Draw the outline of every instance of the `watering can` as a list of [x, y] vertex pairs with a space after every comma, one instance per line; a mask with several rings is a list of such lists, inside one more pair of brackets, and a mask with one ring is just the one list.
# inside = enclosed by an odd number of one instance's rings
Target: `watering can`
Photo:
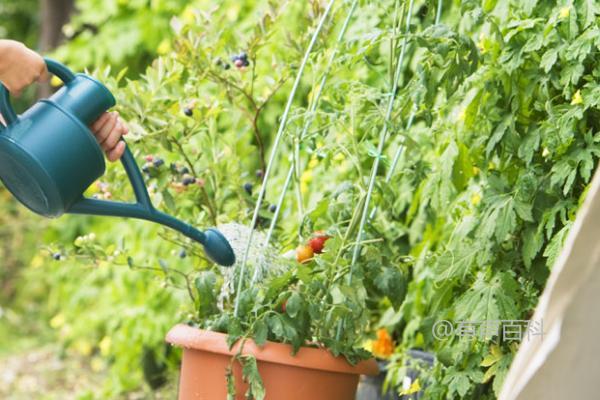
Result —
[[158, 223], [173, 229], [202, 244], [208, 257], [219, 265], [230, 266], [235, 263], [235, 255], [227, 239], [216, 229], [201, 231], [182, 221], [155, 209], [152, 204], [141, 173], [129, 148], [123, 154], [121, 161], [133, 188], [137, 203], [128, 203], [85, 198], [83, 192], [105, 172], [104, 154], [88, 127], [103, 113], [116, 104], [115, 98], [105, 86], [93, 78], [84, 74], [75, 74], [65, 66], [51, 59], [45, 59], [49, 71], [62, 80], [65, 85], [52, 96], [39, 101], [20, 116], [16, 114], [10, 103], [8, 90], [0, 83], [0, 112], [8, 125], [4, 128], [0, 123], [0, 179], [15, 198], [35, 213], [48, 217], [57, 217], [65, 213], [138, 218]]

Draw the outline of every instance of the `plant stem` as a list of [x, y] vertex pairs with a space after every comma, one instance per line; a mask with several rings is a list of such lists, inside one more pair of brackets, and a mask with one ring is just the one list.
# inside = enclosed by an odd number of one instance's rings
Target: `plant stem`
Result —
[[[205, 202], [208, 208], [212, 223], [215, 224], [217, 223], [217, 214], [216, 210], [211, 201], [205, 188], [201, 186], [201, 190], [205, 199]], [[176, 145], [191, 171], [193, 176], [196, 177], [196, 172], [193, 163], [187, 155], [183, 148], [182, 144], [176, 139], [172, 137], [171, 142]]]

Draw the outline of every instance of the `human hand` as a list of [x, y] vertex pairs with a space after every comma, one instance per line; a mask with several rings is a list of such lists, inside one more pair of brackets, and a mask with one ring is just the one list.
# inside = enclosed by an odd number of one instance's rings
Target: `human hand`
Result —
[[12, 95], [19, 96], [24, 88], [36, 81], [41, 82], [48, 80], [48, 73], [45, 61], [41, 56], [21, 43], [13, 40], [0, 40], [0, 80]]
[[117, 112], [105, 112], [92, 124], [91, 129], [98, 142], [106, 154], [109, 161], [114, 162], [121, 158], [125, 150], [126, 146], [125, 142], [120, 139], [129, 132], [127, 128]]

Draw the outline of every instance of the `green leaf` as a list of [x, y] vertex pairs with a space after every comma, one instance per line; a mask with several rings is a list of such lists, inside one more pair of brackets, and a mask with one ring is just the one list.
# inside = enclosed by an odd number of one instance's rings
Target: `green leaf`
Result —
[[546, 73], [550, 71], [550, 70], [556, 62], [557, 60], [558, 54], [558, 50], [555, 48], [549, 48], [543, 55], [540, 62], [540, 66]]
[[265, 390], [263, 382], [258, 369], [256, 358], [251, 355], [243, 355], [238, 357], [242, 364], [242, 373], [245, 380], [248, 384], [248, 390], [246, 393], [246, 398], [256, 400], [264, 400], [265, 396]]
[[475, 283], [457, 300], [455, 307], [456, 319], [460, 321], [473, 321], [482, 322], [489, 321], [510, 320], [518, 318], [519, 311], [515, 302], [517, 284], [513, 277], [507, 272], [498, 272], [490, 280], [486, 280], [485, 276], [481, 273], [477, 276]]
[[521, 251], [522, 256], [524, 263], [527, 268], [530, 268], [532, 262], [541, 249], [544, 243], [544, 238], [542, 226], [541, 224], [538, 228], [531, 227], [525, 230], [523, 238], [523, 245]]
[[513, 117], [510, 115], [506, 115], [498, 125], [494, 131], [494, 132], [490, 138], [486, 147], [486, 157], [490, 158], [489, 157], [491, 153], [495, 147], [501, 140], [508, 128], [513, 122]]
[[333, 304], [342, 304], [346, 301], [346, 297], [343, 292], [338, 285], [334, 285], [331, 289], [330, 291], [330, 295], [332, 299]]
[[264, 320], [257, 320], [254, 325], [254, 336], [253, 338], [256, 344], [260, 346], [264, 344], [266, 342], [268, 334], [268, 327]]
[[161, 191], [162, 197], [165, 204], [170, 211], [176, 211], [177, 207], [173, 198], [168, 189], [163, 189], [165, 190]]
[[295, 318], [298, 314], [300, 311], [302, 307], [302, 299], [299, 293], [297, 292], [293, 292], [291, 296], [287, 299], [286, 306], [286, 312], [291, 318]]
[[208, 317], [218, 312], [217, 301], [217, 296], [216, 292], [217, 288], [216, 282], [217, 278], [215, 273], [211, 271], [205, 271], [200, 273], [194, 282], [198, 296], [197, 297], [197, 308], [199, 317], [204, 318]]
[[441, 281], [451, 279], [464, 279], [469, 273], [477, 260], [479, 248], [473, 244], [462, 243], [456, 248], [450, 248], [448, 249], [438, 257], [436, 266], [437, 274], [436, 281]]
[[548, 267], [552, 268], [561, 251], [563, 247], [564, 241], [567, 236], [572, 223], [570, 221], [558, 231], [551, 240], [545, 249], [543, 254], [547, 259], [546, 263]]

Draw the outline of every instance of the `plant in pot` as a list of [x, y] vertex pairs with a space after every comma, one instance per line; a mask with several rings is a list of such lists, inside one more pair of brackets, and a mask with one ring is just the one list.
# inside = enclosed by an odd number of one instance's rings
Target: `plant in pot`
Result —
[[[167, 335], [167, 342], [183, 347], [183, 355], [180, 385], [180, 399], [205, 398], [245, 398], [328, 399], [354, 399], [360, 373], [372, 375], [378, 372], [377, 365], [362, 345], [371, 323], [367, 285], [371, 283], [359, 264], [352, 267], [343, 254], [347, 247], [347, 238], [338, 234], [352, 225], [351, 221], [332, 226], [326, 231], [311, 232], [312, 222], [339, 217], [342, 211], [348, 211], [348, 199], [341, 193], [318, 205], [308, 216], [300, 230], [308, 232], [305, 243], [281, 256], [273, 256], [276, 249], [260, 246], [248, 261], [246, 268], [200, 272], [194, 282], [196, 312], [188, 324], [175, 326]], [[328, 214], [326, 219], [319, 214]]]

